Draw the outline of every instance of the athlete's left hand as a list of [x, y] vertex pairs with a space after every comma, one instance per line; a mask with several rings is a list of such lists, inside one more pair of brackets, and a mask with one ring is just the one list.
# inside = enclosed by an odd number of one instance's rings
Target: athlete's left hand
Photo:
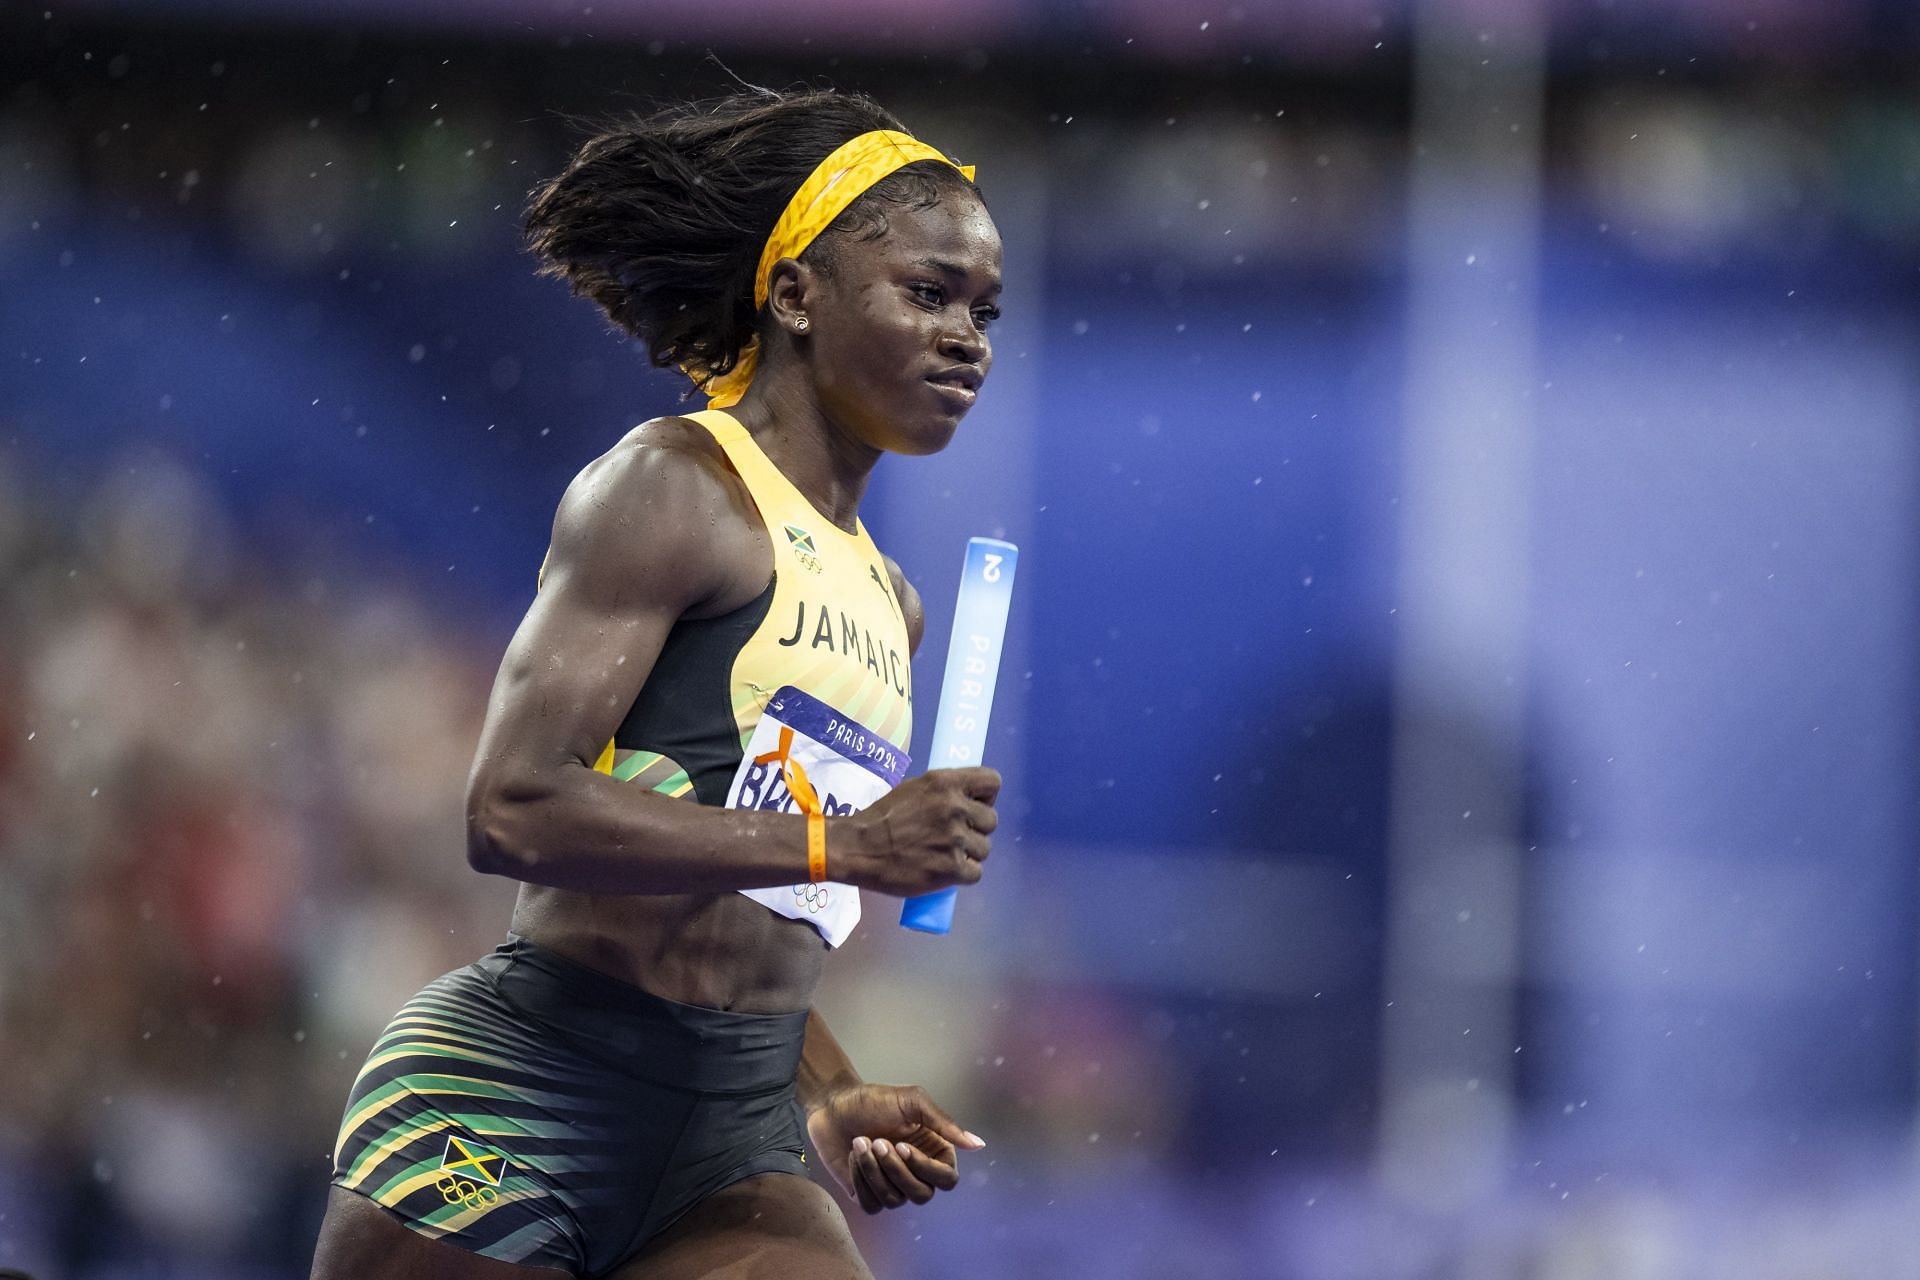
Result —
[[980, 1149], [985, 1142], [956, 1124], [917, 1086], [862, 1084], [837, 1091], [807, 1115], [808, 1136], [843, 1192], [855, 1198], [869, 1215], [907, 1203], [925, 1204], [940, 1190], [951, 1190], [958, 1185], [957, 1148]]

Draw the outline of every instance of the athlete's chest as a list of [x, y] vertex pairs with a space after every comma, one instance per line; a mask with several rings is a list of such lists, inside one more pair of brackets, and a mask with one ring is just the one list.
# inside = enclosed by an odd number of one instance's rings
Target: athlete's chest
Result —
[[890, 587], [883, 585], [878, 592], [834, 591], [801, 581], [784, 597], [777, 591], [769, 626], [778, 633], [773, 640], [775, 648], [815, 657], [839, 657], [844, 665], [862, 666], [872, 677], [886, 681], [902, 699], [911, 694], [907, 631]]
[[775, 590], [767, 614], [736, 665], [736, 677], [763, 693], [790, 684], [869, 725], [895, 744], [904, 744], [911, 731], [911, 677], [909, 640], [902, 608], [884, 560], [871, 539], [813, 521], [791, 518], [769, 521], [774, 548]]

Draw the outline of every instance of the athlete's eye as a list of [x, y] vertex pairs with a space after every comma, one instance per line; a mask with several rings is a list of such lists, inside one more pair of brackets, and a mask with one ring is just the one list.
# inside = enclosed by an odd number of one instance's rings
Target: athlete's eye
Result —
[[974, 322], [977, 328], [984, 331], [994, 322], [999, 320], [1001, 313], [999, 308], [994, 306], [983, 306], [974, 310], [973, 314]]
[[909, 286], [914, 293], [930, 304], [936, 306], [943, 305], [945, 301], [945, 289], [940, 285], [927, 282], [917, 282]]

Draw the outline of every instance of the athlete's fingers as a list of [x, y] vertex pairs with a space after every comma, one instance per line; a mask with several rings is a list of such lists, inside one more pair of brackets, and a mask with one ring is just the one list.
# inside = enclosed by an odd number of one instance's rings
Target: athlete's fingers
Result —
[[931, 1159], [949, 1166], [955, 1166], [957, 1162], [957, 1152], [954, 1144], [941, 1134], [923, 1125], [912, 1144]]
[[947, 1155], [945, 1159], [922, 1150], [915, 1144], [896, 1144], [896, 1148], [913, 1174], [923, 1182], [937, 1190], [953, 1190], [958, 1184], [958, 1170], [952, 1159], [953, 1146], [935, 1134], [928, 1133], [927, 1138], [945, 1148]]
[[866, 1184], [860, 1169], [860, 1157], [870, 1143], [866, 1137], [856, 1137], [851, 1141], [847, 1167], [847, 1181], [845, 1189], [854, 1195], [863, 1211], [869, 1214], [877, 1213], [880, 1207]]
[[997, 810], [986, 804], [972, 801], [966, 808], [966, 821], [972, 829], [984, 834], [990, 834], [996, 830], [998, 822]]
[[881, 1171], [892, 1188], [914, 1203], [923, 1204], [931, 1200], [935, 1189], [920, 1179], [909, 1166], [904, 1153], [909, 1149], [903, 1144], [881, 1140], [875, 1143]]
[[891, 1183], [879, 1165], [878, 1143], [869, 1143], [866, 1150], [856, 1157], [856, 1165], [877, 1206], [868, 1212], [878, 1212], [880, 1208], [892, 1209], [906, 1202], [903, 1193]]
[[916, 1086], [903, 1092], [902, 1105], [910, 1120], [919, 1122], [961, 1148], [980, 1149], [986, 1145], [983, 1139], [961, 1127], [934, 1103], [923, 1088]]
[[883, 1207], [873, 1192], [865, 1177], [856, 1166], [854, 1175], [856, 1198], [863, 1212], [869, 1215], [880, 1213]]
[[979, 883], [983, 876], [982, 863], [969, 856], [962, 858], [954, 883], [962, 885], [973, 885]]
[[956, 788], [965, 796], [990, 806], [994, 803], [1001, 789], [1002, 779], [998, 771], [987, 767], [970, 766], [954, 768], [931, 770], [925, 776], [938, 779], [943, 786]]
[[879, 1166], [876, 1156], [876, 1165], [871, 1177], [876, 1196], [882, 1208], [888, 1210], [900, 1207], [908, 1202], [905, 1193], [891, 1182], [883, 1167]]
[[962, 839], [962, 849], [966, 857], [976, 862], [983, 862], [990, 854], [990, 841], [985, 835], [977, 832], [970, 832]]
[[966, 794], [974, 799], [989, 805], [994, 803], [1001, 789], [1002, 779], [998, 771], [984, 767], [970, 767], [955, 770]]
[[863, 1212], [870, 1215], [879, 1213], [883, 1207], [870, 1181], [865, 1162], [870, 1162], [870, 1157], [866, 1150], [867, 1138], [855, 1139], [854, 1150], [849, 1163], [856, 1198]]

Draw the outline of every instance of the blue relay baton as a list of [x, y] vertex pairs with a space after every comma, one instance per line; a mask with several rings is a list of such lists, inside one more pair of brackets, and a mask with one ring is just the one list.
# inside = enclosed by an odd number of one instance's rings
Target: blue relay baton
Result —
[[[1018, 552], [1013, 543], [975, 536], [968, 543], [930, 753], [928, 768], [955, 768], [981, 764], [992, 702], [1002, 651]], [[957, 886], [904, 900], [900, 923], [905, 928], [942, 935], [950, 931]]]

